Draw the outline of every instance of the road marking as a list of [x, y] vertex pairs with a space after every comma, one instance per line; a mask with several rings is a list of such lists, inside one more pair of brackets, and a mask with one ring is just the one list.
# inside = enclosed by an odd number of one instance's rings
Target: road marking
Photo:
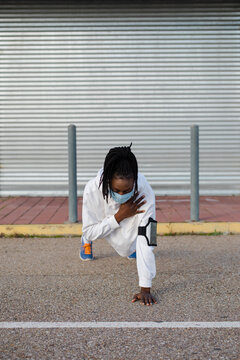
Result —
[[26, 329], [39, 328], [37, 329], [50, 328], [240, 328], [240, 321], [211, 322], [166, 322], [162, 321], [148, 322], [96, 322], [91, 322], [0, 322], [0, 329], [13, 329], [17, 328]]

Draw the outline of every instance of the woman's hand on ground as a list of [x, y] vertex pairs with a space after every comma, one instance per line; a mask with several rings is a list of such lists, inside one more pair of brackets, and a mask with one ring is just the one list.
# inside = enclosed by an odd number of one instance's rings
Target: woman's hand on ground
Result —
[[116, 221], [119, 223], [126, 218], [131, 217], [137, 214], [145, 212], [145, 210], [139, 210], [146, 202], [147, 201], [143, 200], [145, 196], [143, 195], [139, 198], [137, 200], [137, 196], [140, 194], [138, 193], [137, 192], [134, 196], [125, 203], [121, 204], [119, 209], [117, 213], [115, 215]]
[[132, 302], [134, 302], [140, 300], [140, 304], [149, 306], [153, 304], [153, 303], [157, 304], [157, 302], [151, 294], [150, 292], [150, 288], [141, 288], [141, 292], [134, 295]]

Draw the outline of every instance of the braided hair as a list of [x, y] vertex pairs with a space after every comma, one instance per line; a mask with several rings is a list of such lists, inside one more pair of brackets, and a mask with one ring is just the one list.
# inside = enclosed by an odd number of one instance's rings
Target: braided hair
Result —
[[138, 177], [138, 166], [137, 161], [135, 155], [131, 151], [132, 142], [129, 146], [111, 148], [106, 157], [104, 163], [104, 167], [103, 172], [100, 179], [99, 188], [102, 183], [102, 188], [103, 198], [108, 201], [109, 190], [111, 187], [111, 181], [114, 176], [118, 176], [122, 178], [133, 179], [135, 183], [135, 190], [138, 191], [138, 185], [137, 181]]

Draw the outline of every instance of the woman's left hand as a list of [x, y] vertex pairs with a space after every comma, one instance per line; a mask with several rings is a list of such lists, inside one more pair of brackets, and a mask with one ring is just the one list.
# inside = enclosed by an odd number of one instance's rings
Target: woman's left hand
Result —
[[151, 294], [150, 292], [150, 288], [141, 288], [141, 292], [134, 295], [132, 302], [134, 302], [140, 300], [140, 303], [143, 305], [151, 306], [154, 302], [156, 304], [157, 302]]

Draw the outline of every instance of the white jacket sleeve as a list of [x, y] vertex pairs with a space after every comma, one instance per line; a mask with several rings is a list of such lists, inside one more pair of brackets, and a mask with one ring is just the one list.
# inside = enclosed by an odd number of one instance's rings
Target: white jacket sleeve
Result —
[[[155, 277], [156, 273], [155, 256], [153, 251], [155, 247], [151, 246], [148, 246], [147, 242], [145, 237], [139, 234], [137, 238], [136, 249], [136, 255], [137, 267], [139, 279], [139, 287], [145, 287], [150, 288], [152, 285], [152, 279]], [[147, 202], [141, 209], [145, 210], [144, 214], [142, 218], [139, 226], [145, 226], [148, 222], [149, 217], [155, 218], [155, 196], [149, 184], [146, 182], [145, 186], [142, 192], [145, 196], [145, 199]]]
[[[116, 220], [114, 215], [107, 217], [100, 221], [98, 220], [97, 216], [97, 212], [99, 212], [99, 207], [102, 207], [101, 203], [99, 200], [99, 194], [97, 194], [93, 191], [89, 190], [89, 186], [86, 186], [84, 192], [83, 196], [82, 219], [83, 227], [82, 231], [85, 238], [90, 241], [93, 241], [100, 238], [104, 238], [120, 226]], [[103, 213], [103, 208], [102, 211]]]

